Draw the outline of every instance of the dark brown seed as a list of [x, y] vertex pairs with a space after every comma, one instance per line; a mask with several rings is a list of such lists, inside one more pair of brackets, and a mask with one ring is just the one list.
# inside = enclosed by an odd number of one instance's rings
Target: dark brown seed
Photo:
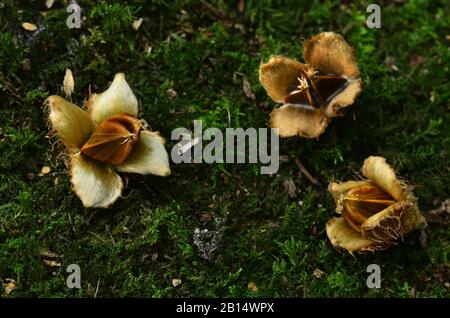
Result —
[[89, 140], [85, 143], [81, 149], [81, 153], [88, 157], [107, 164], [119, 165], [127, 159], [131, 152], [134, 146], [139, 140], [142, 127], [138, 119], [126, 113], [122, 113], [109, 117], [99, 124]]

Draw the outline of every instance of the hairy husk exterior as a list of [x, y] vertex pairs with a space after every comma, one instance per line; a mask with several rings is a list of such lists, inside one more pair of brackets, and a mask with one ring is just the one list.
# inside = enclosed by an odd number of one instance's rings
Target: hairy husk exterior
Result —
[[[353, 103], [361, 91], [362, 83], [353, 48], [348, 44], [342, 36], [333, 32], [322, 32], [305, 41], [303, 50], [306, 64], [297, 61], [283, 56], [272, 56], [267, 63], [261, 63], [259, 71], [259, 78], [262, 85], [274, 102], [284, 105], [273, 110], [271, 114], [270, 122], [271, 128], [277, 128], [281, 137], [301, 136], [307, 138], [315, 138], [322, 134], [332, 119], [343, 115], [343, 109]], [[317, 108], [300, 103], [294, 104], [286, 99], [301, 76], [302, 71], [313, 75], [317, 72], [338, 76], [347, 80], [347, 85], [321, 107]]]
[[397, 177], [394, 171], [386, 162], [384, 158], [376, 156], [371, 156], [365, 160], [362, 170], [362, 175], [368, 179], [360, 181], [331, 182], [329, 186], [329, 191], [332, 195], [336, 204], [336, 212], [342, 215], [345, 208], [344, 202], [349, 191], [360, 187], [371, 186], [375, 186], [390, 195], [395, 201], [393, 204], [365, 219], [360, 226], [360, 231], [355, 230], [354, 224], [349, 224], [344, 217], [335, 218], [329, 221], [326, 228], [328, 236], [333, 246], [347, 250], [351, 253], [356, 252], [360, 253], [370, 251], [383, 250], [395, 244], [400, 240], [403, 240], [404, 235], [415, 229], [421, 229], [427, 226], [425, 219], [420, 212], [417, 204], [417, 200], [412, 191], [411, 187]]

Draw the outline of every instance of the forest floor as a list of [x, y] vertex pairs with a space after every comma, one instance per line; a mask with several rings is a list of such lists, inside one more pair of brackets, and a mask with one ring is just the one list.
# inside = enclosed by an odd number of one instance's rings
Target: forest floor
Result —
[[[325, 234], [325, 224], [334, 214], [335, 204], [326, 187], [331, 180], [353, 180], [367, 156], [380, 155], [413, 185], [424, 216], [450, 197], [449, 32], [449, 1], [381, 1], [382, 29], [366, 27], [368, 1], [148, 1], [81, 1], [83, 19], [80, 28], [67, 28], [67, 1], [57, 1], [48, 9], [43, 1], [7, 1], [0, 4], [0, 281], [1, 297], [269, 297], [450, 297], [450, 234], [448, 218], [431, 223], [424, 233], [412, 232], [402, 242], [384, 252], [354, 256], [334, 249]], [[302, 60], [302, 41], [324, 30], [340, 33], [354, 47], [363, 83], [363, 92], [343, 117], [333, 121], [319, 139], [288, 138], [280, 141], [281, 164], [276, 175], [260, 174], [260, 164], [171, 164], [172, 174], [168, 177], [129, 175], [123, 195], [110, 209], [86, 209], [71, 189], [67, 168], [48, 138], [47, 114], [42, 104], [47, 96], [60, 94], [65, 68], [71, 68], [76, 82], [72, 102], [82, 106], [89, 90], [103, 92], [117, 72], [124, 72], [141, 105], [143, 118], [166, 139], [168, 153], [176, 142], [169, 139], [175, 127], [192, 128], [193, 119], [203, 120], [203, 127], [267, 127], [271, 110], [277, 106], [267, 95], [258, 80], [258, 65], [277, 53]], [[366, 284], [368, 264], [380, 264], [382, 281], [380, 289], [369, 289]], [[69, 289], [66, 285], [68, 264], [81, 266], [81, 289]], [[315, 186], [300, 170], [294, 160], [298, 159], [318, 182]], [[21, 26], [25, 21], [37, 25], [38, 31], [28, 31]], [[142, 25], [135, 31], [132, 22], [143, 17]], [[50, 167], [50, 173], [41, 174], [42, 167]], [[197, 234], [207, 228], [209, 235]]]

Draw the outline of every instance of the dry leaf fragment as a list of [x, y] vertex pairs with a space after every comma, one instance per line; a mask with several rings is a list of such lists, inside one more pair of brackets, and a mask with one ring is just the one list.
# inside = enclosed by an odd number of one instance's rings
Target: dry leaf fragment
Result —
[[39, 28], [36, 25], [28, 22], [24, 22], [22, 25], [23, 28], [28, 31], [35, 31]]
[[425, 58], [423, 56], [417, 55], [413, 55], [410, 59], [410, 64], [413, 65], [419, 65], [425, 62]]
[[136, 32], [139, 29], [143, 21], [143, 18], [140, 18], [134, 21], [133, 20], [132, 27]]
[[74, 91], [74, 85], [75, 85], [73, 76], [72, 72], [68, 67], [65, 72], [65, 74], [63, 82], [63, 86], [66, 97], [69, 97], [69, 99], [71, 95]]
[[182, 282], [181, 279], [172, 279], [172, 285], [175, 287], [179, 286]]
[[47, 8], [49, 9], [53, 6], [54, 2], [54, 0], [46, 0], [45, 3]]
[[16, 289], [16, 283], [14, 279], [11, 279], [9, 278], [5, 280], [4, 289], [4, 293], [7, 295], [9, 295], [12, 291]]
[[31, 62], [29, 58], [26, 58], [21, 61], [22, 70], [26, 71], [30, 71], [31, 69]]
[[243, 79], [243, 90], [246, 97], [252, 100], [255, 100], [256, 98], [255, 94], [253, 93], [251, 89], [251, 85], [247, 78], [245, 76]]
[[51, 168], [48, 166], [44, 166], [43, 168], [42, 166], [41, 173], [43, 174], [47, 174], [51, 172]]
[[45, 259], [44, 260], [45, 265], [52, 268], [55, 267], [61, 267], [61, 263], [53, 260], [49, 260]]
[[238, 6], [238, 10], [240, 13], [244, 12], [245, 8], [245, 0], [239, 0]]
[[45, 250], [40, 253], [41, 256], [47, 258], [58, 258], [62, 257], [60, 255], [56, 253], [51, 251]]
[[297, 189], [295, 184], [292, 178], [288, 178], [283, 181], [283, 186], [288, 194], [289, 197], [291, 198], [295, 198], [297, 195]]
[[384, 62], [389, 69], [394, 71], [398, 71], [398, 67], [396, 66], [396, 62], [395, 58], [391, 56], [387, 56]]
[[204, 212], [200, 214], [200, 221], [206, 223], [211, 222], [213, 218], [213, 214], [209, 212]]
[[168, 88], [170, 89], [167, 89], [165, 93], [166, 93], [167, 98], [171, 100], [175, 99], [177, 95], [177, 92], [172, 88]]
[[314, 276], [318, 279], [322, 278], [325, 274], [325, 272], [317, 268], [316, 268], [313, 273]]
[[249, 290], [253, 291], [251, 292], [256, 292], [258, 289], [256, 283], [252, 281], [251, 280], [248, 284], [248, 286], [247, 286]]
[[281, 227], [280, 226], [280, 222], [276, 221], [269, 220], [267, 223], [268, 226], [273, 229]]
[[431, 210], [426, 214], [426, 218], [429, 223], [448, 224], [450, 224], [450, 199], [446, 199], [441, 205], [439, 208]]

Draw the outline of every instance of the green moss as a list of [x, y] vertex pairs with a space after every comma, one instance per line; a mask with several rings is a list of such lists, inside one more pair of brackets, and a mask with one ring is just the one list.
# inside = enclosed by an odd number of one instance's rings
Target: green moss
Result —
[[[84, 20], [81, 29], [68, 29], [65, 23], [68, 14], [60, 1], [49, 10], [41, 3], [9, 0], [3, 6], [0, 19], [0, 279], [14, 278], [17, 288], [8, 297], [34, 296], [47, 297], [93, 297], [98, 284], [98, 296], [193, 297], [258, 297], [410, 297], [413, 288], [417, 297], [448, 297], [450, 235], [445, 225], [431, 224], [428, 230], [428, 248], [422, 249], [419, 243], [419, 233], [410, 233], [402, 243], [386, 252], [354, 257], [334, 250], [326, 237], [325, 224], [333, 214], [335, 204], [325, 189], [331, 179], [352, 179], [367, 155], [382, 154], [402, 175], [413, 183], [423, 212], [432, 209], [449, 195], [450, 130], [448, 77], [449, 57], [448, 36], [448, 2], [416, 0], [403, 3], [382, 2], [382, 29], [368, 29], [365, 25], [367, 0], [343, 4], [337, 1], [246, 1], [246, 10], [240, 13], [235, 2], [210, 1], [221, 13], [209, 10], [199, 1], [82, 1]], [[319, 140], [282, 139], [280, 153], [291, 159], [280, 163], [279, 172], [275, 176], [261, 175], [256, 164], [173, 165], [171, 178], [130, 175], [122, 198], [109, 210], [85, 209], [72, 191], [64, 161], [46, 136], [48, 131], [43, 101], [48, 95], [60, 94], [65, 68], [72, 68], [76, 84], [72, 102], [82, 105], [91, 84], [94, 92], [102, 92], [117, 72], [124, 72], [140, 102], [144, 118], [167, 139], [176, 127], [193, 128], [191, 121], [202, 118], [204, 127], [267, 127], [270, 110], [276, 106], [265, 93], [258, 80], [258, 65], [275, 53], [301, 59], [302, 39], [328, 29], [340, 32], [355, 47], [364, 85], [362, 94], [344, 117], [334, 120]], [[200, 256], [198, 245], [207, 239], [195, 237], [195, 229], [208, 229], [213, 237], [216, 249], [209, 260]], [[80, 265], [82, 272], [82, 290], [71, 290], [66, 287], [66, 267], [73, 263]], [[382, 273], [382, 289], [366, 288], [367, 265], [380, 264]], [[299, 171], [292, 158], [298, 158], [322, 184], [314, 187]], [[48, 267], [44, 262], [43, 251], [57, 252], [62, 267]], [[282, 185], [290, 177], [297, 186], [297, 197], [290, 198]], [[246, 97], [241, 87], [244, 76], [249, 81], [256, 100]], [[20, 25], [25, 21], [37, 24], [41, 28], [35, 33], [26, 32]], [[137, 32], [131, 26], [132, 21], [141, 17], [145, 19]], [[39, 176], [42, 166], [52, 167], [51, 174]], [[174, 278], [182, 279], [182, 284], [175, 288], [171, 285]], [[175, 99], [167, 95], [168, 88], [177, 91]], [[254, 292], [247, 287], [250, 280], [258, 287]], [[29, 59], [31, 70], [24, 67], [24, 59]], [[313, 275], [317, 269], [323, 272], [320, 278]], [[167, 140], [167, 150], [176, 142]]]

